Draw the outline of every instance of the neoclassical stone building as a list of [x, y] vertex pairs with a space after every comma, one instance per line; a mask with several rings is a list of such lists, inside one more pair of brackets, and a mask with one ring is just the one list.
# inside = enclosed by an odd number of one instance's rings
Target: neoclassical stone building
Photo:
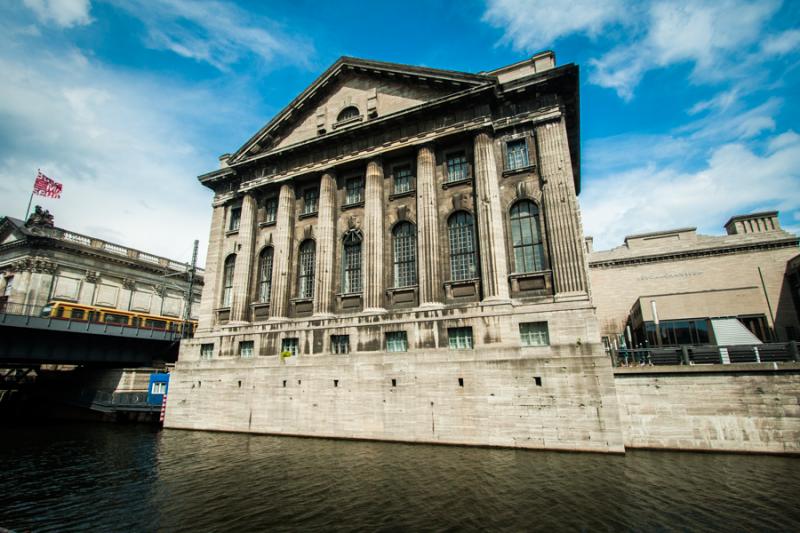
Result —
[[343, 437], [611, 451], [622, 451], [612, 372], [603, 352], [590, 296], [577, 193], [580, 188], [578, 70], [575, 65], [556, 66], [553, 53], [548, 52], [494, 71], [472, 74], [342, 57], [238, 150], [221, 157], [221, 168], [198, 178], [215, 193], [198, 336], [183, 343], [171, 386], [166, 425], [175, 427]]

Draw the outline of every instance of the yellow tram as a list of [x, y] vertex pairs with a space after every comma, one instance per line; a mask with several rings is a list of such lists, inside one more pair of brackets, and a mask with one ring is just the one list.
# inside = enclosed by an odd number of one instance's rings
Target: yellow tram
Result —
[[[100, 306], [91, 306], [63, 301], [51, 301], [42, 308], [41, 316], [64, 320], [83, 321], [132, 327], [180, 332], [183, 326], [183, 320], [177, 318], [136, 312], [119, 310]], [[196, 329], [197, 321], [191, 319], [187, 324], [193, 334]]]

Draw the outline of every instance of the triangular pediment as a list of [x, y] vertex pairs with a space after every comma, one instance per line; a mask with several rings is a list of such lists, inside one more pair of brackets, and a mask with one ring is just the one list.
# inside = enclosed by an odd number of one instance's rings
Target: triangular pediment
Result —
[[22, 222], [17, 220], [16, 222], [8, 217], [0, 219], [0, 245], [6, 244], [23, 239], [26, 237], [25, 233], [17, 226]]
[[234, 154], [230, 159], [231, 164], [243, 160], [260, 153], [293, 145], [379, 118], [383, 118], [478, 86], [494, 83], [495, 78], [488, 76], [349, 58], [341, 58]]

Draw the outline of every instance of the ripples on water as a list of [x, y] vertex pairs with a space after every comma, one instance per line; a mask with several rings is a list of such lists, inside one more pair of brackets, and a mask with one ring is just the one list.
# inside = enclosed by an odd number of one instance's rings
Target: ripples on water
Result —
[[167, 430], [160, 433], [141, 426], [95, 425], [68, 425], [47, 427], [3, 428], [0, 443], [0, 528], [38, 531], [151, 531], [398, 530], [685, 531], [797, 531], [800, 527], [797, 499], [800, 492], [800, 460], [791, 458], [712, 454], [634, 452], [617, 456], [290, 438]]

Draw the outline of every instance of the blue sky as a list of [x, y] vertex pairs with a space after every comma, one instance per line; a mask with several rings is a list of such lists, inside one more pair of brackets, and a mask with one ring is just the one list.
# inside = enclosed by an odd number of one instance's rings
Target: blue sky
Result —
[[232, 152], [341, 55], [476, 72], [516, 62], [543, 49], [554, 49], [559, 64], [574, 62], [581, 66], [583, 216], [585, 232], [594, 236], [596, 248], [616, 247], [628, 233], [695, 225], [703, 233], [719, 233], [728, 216], [763, 209], [780, 209], [783, 226], [800, 232], [800, 3], [774, 0], [639, 2], [625, 0], [405, 2], [256, 2], [164, 0], [11, 0], [0, 7], [0, 214], [23, 216], [37, 167], [64, 184], [62, 200], [40, 200], [55, 213], [57, 225], [186, 261], [194, 238], [200, 239], [204, 257], [212, 194], [197, 183], [195, 176], [218, 167], [217, 155]]

